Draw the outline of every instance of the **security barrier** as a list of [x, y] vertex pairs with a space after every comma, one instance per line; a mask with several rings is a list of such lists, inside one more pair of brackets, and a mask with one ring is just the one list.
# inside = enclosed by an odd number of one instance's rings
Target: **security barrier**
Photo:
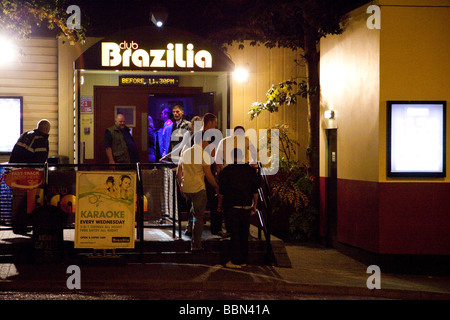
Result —
[[[178, 187], [173, 163], [117, 164], [113, 165], [105, 164], [10, 164], [0, 164], [1, 180], [1, 218], [0, 223], [4, 226], [10, 226], [14, 233], [22, 234], [34, 228], [41, 228], [42, 224], [36, 221], [37, 215], [32, 213], [42, 212], [44, 206], [52, 206], [52, 215], [59, 212], [62, 229], [75, 228], [77, 204], [77, 173], [88, 172], [99, 172], [106, 173], [105, 176], [113, 175], [117, 176], [124, 172], [133, 172], [136, 177], [136, 189], [135, 218], [136, 238], [138, 246], [136, 250], [143, 255], [144, 248], [144, 229], [153, 227], [160, 228], [172, 228], [172, 235], [175, 239], [178, 226], [178, 237], [181, 238], [181, 221], [179, 211]], [[267, 181], [262, 173], [263, 169], [260, 164], [258, 170], [262, 178], [262, 184], [259, 190], [260, 202], [260, 208], [257, 212], [258, 216], [259, 240], [263, 230], [267, 243], [267, 255], [269, 261], [274, 259], [270, 243], [270, 231], [267, 222], [271, 210], [267, 194], [269, 190]], [[121, 241], [120, 236], [116, 241]]]
[[[63, 219], [63, 228], [73, 228], [75, 223], [76, 201], [76, 173], [80, 171], [102, 171], [116, 173], [123, 171], [132, 171], [136, 173], [136, 192], [137, 196], [136, 209], [136, 227], [141, 231], [144, 226], [173, 227], [175, 238], [175, 227], [178, 220], [177, 200], [176, 193], [177, 187], [173, 169], [174, 165], [170, 163], [138, 164], [134, 165], [126, 164], [105, 165], [93, 164], [2, 164], [0, 168], [2, 177], [1, 185], [1, 225], [9, 225], [19, 233], [25, 231], [20, 229], [32, 227], [31, 213], [37, 208], [44, 205], [50, 205], [60, 208]], [[31, 180], [36, 171], [42, 172], [43, 179], [42, 184]], [[16, 172], [22, 173], [12, 180], [7, 176]]]

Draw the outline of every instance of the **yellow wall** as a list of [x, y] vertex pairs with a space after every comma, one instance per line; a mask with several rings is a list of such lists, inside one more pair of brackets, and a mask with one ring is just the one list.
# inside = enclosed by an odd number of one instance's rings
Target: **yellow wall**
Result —
[[[282, 81], [299, 76], [305, 76], [305, 67], [298, 64], [294, 60], [301, 61], [299, 52], [278, 48], [268, 49], [263, 46], [257, 47], [252, 47], [247, 43], [244, 50], [239, 50], [237, 45], [229, 46], [227, 53], [237, 67], [249, 65], [250, 71], [249, 80], [245, 83], [238, 82], [233, 78], [231, 82], [231, 128], [237, 125], [242, 125], [246, 128], [261, 129], [268, 129], [277, 124], [286, 123], [290, 125], [291, 137], [300, 142], [300, 147], [297, 151], [297, 159], [303, 163], [307, 163], [306, 150], [308, 144], [307, 113], [307, 104], [305, 99], [299, 98], [297, 105], [290, 107], [282, 107], [278, 113], [271, 114], [263, 113], [251, 122], [248, 112], [254, 102], [258, 101], [262, 102], [266, 100], [265, 94], [272, 84], [276, 84]], [[60, 53], [60, 73], [61, 77], [59, 82], [60, 90], [60, 119], [65, 119], [64, 127], [59, 129], [64, 132], [59, 139], [60, 150], [70, 157], [73, 152], [73, 96], [72, 75], [73, 61], [87, 48], [99, 39], [91, 39], [81, 48], [71, 47], [67, 44], [59, 43]], [[227, 92], [219, 88], [226, 88], [227, 78], [226, 74], [219, 74], [212, 82], [210, 77], [188, 77], [180, 79], [180, 85], [187, 86], [203, 86], [205, 91], [216, 91], [216, 103], [226, 106]], [[92, 87], [93, 82], [99, 85], [117, 85], [116, 75], [103, 75], [94, 79], [91, 74], [86, 73], [85, 82], [81, 92], [81, 96], [93, 96]], [[226, 120], [223, 116], [222, 128], [226, 128]]]
[[77, 95], [74, 91], [74, 61], [86, 50], [101, 38], [88, 38], [83, 46], [78, 45], [70, 45], [68, 41], [61, 39], [58, 40], [58, 108], [59, 130], [58, 146], [59, 154], [68, 156], [71, 163], [75, 161], [74, 154], [76, 149], [75, 136], [76, 127], [74, 123], [74, 101]]
[[[333, 126], [337, 126], [337, 170], [338, 178], [355, 180], [378, 181], [378, 151], [379, 143], [378, 138], [379, 116], [378, 112], [379, 102], [379, 34], [379, 30], [373, 29], [368, 29], [366, 25], [367, 15], [364, 7], [353, 11], [344, 33], [340, 35], [328, 36], [322, 39], [320, 45], [321, 54], [320, 69], [321, 97], [321, 115], [326, 110], [334, 110], [336, 119]], [[326, 151], [326, 122], [322, 120], [320, 155], [320, 176], [327, 176], [326, 167], [327, 160]]]
[[[50, 156], [54, 155], [58, 153], [58, 140], [59, 136], [58, 123], [58, 90], [57, 42], [55, 39], [43, 38], [35, 38], [31, 39], [19, 41], [16, 44], [19, 49], [19, 55], [12, 63], [0, 67], [0, 96], [23, 96], [23, 132], [35, 129], [39, 120], [45, 118], [51, 122], [52, 126], [49, 139]], [[9, 161], [9, 156], [0, 156], [0, 162]]]
[[[386, 100], [446, 100], [448, 105], [450, 98], [450, 61], [449, 57], [450, 47], [450, 1], [446, 0], [442, 1], [398, 1], [380, 1], [381, 9], [381, 41], [380, 79], [381, 83], [380, 94], [380, 142], [379, 173], [380, 181], [393, 181], [386, 178]], [[450, 130], [448, 129], [450, 121], [450, 113], [447, 105], [447, 170], [450, 170]], [[450, 182], [450, 174], [447, 173], [447, 177], [438, 179], [422, 179], [418, 181]], [[417, 6], [393, 6], [391, 5], [412, 4]], [[396, 178], [395, 181], [411, 181], [411, 179], [400, 179]]]
[[[336, 119], [333, 125], [337, 125], [338, 139], [337, 153], [338, 169], [338, 178], [368, 181], [394, 181], [449, 182], [450, 177], [438, 179], [386, 179], [386, 100], [449, 100], [450, 62], [447, 55], [450, 50], [450, 0], [421, 1], [396, 0], [373, 2], [381, 7], [381, 29], [369, 29], [365, 24], [370, 15], [365, 12], [370, 3], [349, 13], [350, 18], [343, 35], [329, 36], [321, 40], [321, 75], [322, 111], [332, 109], [336, 111]], [[326, 139], [325, 130], [321, 130], [321, 176], [327, 176], [326, 167]], [[447, 111], [447, 127], [450, 122], [450, 113]], [[327, 123], [322, 119], [322, 129], [327, 128]], [[447, 169], [450, 167], [450, 157], [447, 156]], [[450, 154], [450, 145], [447, 143], [447, 155]], [[449, 130], [447, 129], [447, 142], [449, 141]]]
[[281, 107], [277, 113], [263, 112], [253, 120], [250, 119], [248, 112], [251, 107], [253, 102], [264, 102], [267, 100], [266, 93], [273, 84], [277, 84], [283, 81], [297, 77], [305, 77], [305, 67], [295, 62], [295, 60], [302, 62], [300, 52], [282, 48], [275, 48], [269, 49], [263, 46], [251, 47], [248, 42], [245, 42], [244, 49], [239, 49], [237, 44], [227, 47], [227, 52], [237, 68], [243, 67], [248, 69], [250, 73], [248, 81], [243, 83], [233, 78], [232, 83], [232, 98], [231, 127], [242, 125], [247, 129], [251, 128], [256, 130], [263, 129], [268, 129], [278, 124], [289, 124], [290, 138], [297, 140], [300, 144], [300, 148], [297, 149], [296, 159], [303, 163], [307, 163], [306, 153], [306, 149], [308, 145], [307, 108], [307, 103], [305, 99], [299, 98], [297, 104], [289, 107], [285, 106]]

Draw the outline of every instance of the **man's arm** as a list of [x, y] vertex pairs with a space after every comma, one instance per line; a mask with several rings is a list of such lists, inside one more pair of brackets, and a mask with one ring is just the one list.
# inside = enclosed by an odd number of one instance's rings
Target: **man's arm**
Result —
[[258, 197], [259, 197], [258, 193], [254, 193], [256, 194], [253, 194], [253, 201], [252, 208], [253, 206], [252, 211], [255, 212], [256, 212], [258, 203]]
[[115, 162], [114, 160], [111, 145], [112, 147], [112, 137], [111, 133], [107, 130], [105, 132], [104, 139], [106, 154], [108, 159], [108, 163], [111, 164], [115, 164]]
[[106, 149], [106, 156], [107, 154], [109, 164], [115, 164], [115, 163], [112, 152], [112, 148], [108, 147]]
[[203, 169], [207, 180], [214, 189], [216, 193], [219, 193], [219, 187], [211, 171], [211, 166], [209, 165], [203, 165]]

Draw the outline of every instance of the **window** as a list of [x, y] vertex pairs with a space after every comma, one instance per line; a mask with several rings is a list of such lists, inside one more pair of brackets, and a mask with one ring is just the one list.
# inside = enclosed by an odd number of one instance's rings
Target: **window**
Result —
[[22, 119], [23, 97], [10, 97], [0, 96], [0, 113], [2, 117], [2, 124], [0, 127], [0, 154], [9, 154], [12, 150], [15, 144], [20, 136], [22, 132]]
[[445, 177], [446, 173], [446, 101], [387, 101], [387, 175], [390, 177]]

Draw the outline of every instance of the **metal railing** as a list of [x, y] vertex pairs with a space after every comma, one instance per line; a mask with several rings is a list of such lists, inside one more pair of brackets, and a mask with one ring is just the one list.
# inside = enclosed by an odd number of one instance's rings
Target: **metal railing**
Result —
[[[44, 177], [43, 190], [43, 205], [48, 205], [50, 201], [48, 193], [48, 187], [53, 188], [49, 180], [53, 173], [59, 170], [82, 171], [111, 170], [115, 172], [126, 171], [132, 171], [136, 172], [136, 193], [137, 197], [136, 206], [136, 239], [138, 243], [137, 249], [141, 256], [144, 254], [144, 229], [154, 227], [158, 228], [167, 227], [172, 227], [172, 238], [176, 238], [177, 225], [178, 227], [178, 238], [182, 237], [181, 227], [182, 227], [177, 198], [178, 194], [178, 187], [174, 170], [169, 170], [173, 176], [172, 183], [167, 186], [172, 191], [167, 193], [172, 195], [172, 205], [169, 209], [168, 215], [163, 217], [170, 224], [162, 224], [146, 225], [144, 218], [144, 193], [143, 170], [148, 169], [158, 169], [165, 168], [172, 169], [177, 166], [172, 163], [147, 163], [125, 164], [71, 164], [49, 163], [47, 162], [43, 164], [32, 164], [8, 163], [0, 164], [0, 168], [3, 168], [2, 178], [5, 171], [22, 168], [33, 168], [43, 170]], [[262, 240], [262, 231], [264, 234], [266, 245], [266, 262], [270, 264], [276, 261], [272, 249], [270, 236], [269, 219], [271, 211], [270, 200], [269, 201], [270, 190], [266, 175], [264, 173], [262, 165], [258, 162], [258, 171], [261, 178], [261, 185], [258, 190], [260, 202], [257, 212], [258, 220], [258, 239]], [[66, 224], [63, 228], [67, 229], [75, 227]], [[76, 181], [64, 181], [69, 184]]]
[[270, 192], [270, 187], [268, 182], [267, 177], [264, 173], [264, 170], [260, 162], [258, 162], [258, 171], [261, 178], [261, 185], [258, 189], [259, 199], [259, 210], [257, 210], [258, 220], [259, 223], [258, 228], [258, 238], [261, 239], [261, 230], [263, 231], [266, 243], [266, 263], [269, 264], [276, 263], [276, 260], [271, 243], [271, 236], [269, 224], [270, 217], [271, 211], [270, 198], [269, 200]]

